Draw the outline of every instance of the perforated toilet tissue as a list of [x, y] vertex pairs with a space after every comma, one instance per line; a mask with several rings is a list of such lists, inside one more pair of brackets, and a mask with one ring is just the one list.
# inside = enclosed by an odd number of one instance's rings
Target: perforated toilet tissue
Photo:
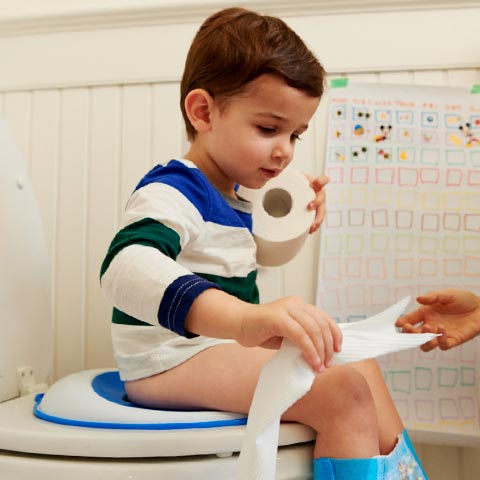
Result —
[[[282, 413], [309, 391], [315, 378], [315, 374], [303, 358], [299, 350], [288, 341], [284, 340], [280, 349], [264, 367], [260, 375], [248, 417], [248, 421], [236, 472], [235, 480], [274, 480], [275, 475], [280, 419]], [[434, 338], [436, 334], [409, 334], [397, 332], [394, 324], [411, 300], [407, 297], [379, 314], [359, 322], [339, 325], [343, 333], [343, 343], [341, 352], [334, 354], [333, 363], [337, 365], [372, 358], [418, 346]]]
[[249, 189], [241, 186], [237, 191], [238, 195], [252, 203], [253, 233], [257, 247], [257, 262], [263, 266], [277, 266], [285, 264], [295, 256], [303, 245], [307, 237], [315, 216], [315, 211], [308, 210], [307, 204], [315, 198], [315, 194], [309, 184], [307, 177], [295, 169], [287, 168], [278, 176], [269, 181], [262, 189]]

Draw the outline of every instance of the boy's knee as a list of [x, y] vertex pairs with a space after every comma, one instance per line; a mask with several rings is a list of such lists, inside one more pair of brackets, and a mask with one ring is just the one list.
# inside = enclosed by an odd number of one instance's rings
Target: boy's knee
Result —
[[327, 371], [324, 378], [319, 374], [308, 395], [308, 401], [304, 402], [300, 414], [303, 418], [294, 420], [310, 425], [313, 429], [324, 428], [335, 428], [347, 425], [371, 424], [376, 422], [376, 411], [373, 397], [368, 384], [362, 374], [352, 368], [344, 366]]
[[[324, 418], [319, 421], [319, 426], [323, 426], [328, 431], [337, 431], [340, 435], [344, 432], [349, 432], [352, 436], [359, 435], [361, 436], [376, 429], [377, 421], [377, 416], [374, 399], [368, 384], [363, 376], [357, 371], [350, 367], [346, 367], [338, 374], [334, 388], [334, 394], [329, 405], [326, 405], [323, 414], [327, 419]], [[321, 391], [317, 394], [321, 395]]]
[[339, 371], [335, 380], [335, 401], [334, 401], [336, 413], [346, 415], [352, 414], [357, 415], [364, 409], [374, 409], [374, 400], [371, 391], [367, 382], [362, 374], [350, 367], [346, 367]]

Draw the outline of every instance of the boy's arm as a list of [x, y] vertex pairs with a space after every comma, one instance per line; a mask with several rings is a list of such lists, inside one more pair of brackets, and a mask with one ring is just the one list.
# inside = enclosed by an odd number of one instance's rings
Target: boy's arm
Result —
[[208, 289], [199, 295], [194, 301], [186, 318], [185, 329], [194, 334], [203, 335], [216, 338], [230, 338], [245, 346], [260, 346], [268, 348], [278, 348], [283, 338], [287, 338], [301, 350], [306, 360], [316, 372], [321, 372], [329, 365], [334, 352], [339, 352], [341, 348], [342, 334], [334, 320], [324, 312], [312, 305], [307, 304], [296, 297], [287, 297], [267, 304], [257, 305], [244, 302], [222, 291]]
[[140, 244], [131, 244], [120, 250], [108, 264], [101, 278], [102, 288], [116, 308], [133, 318], [151, 325], [160, 325], [180, 335], [188, 337], [192, 336], [185, 330], [184, 321], [192, 303], [198, 295], [207, 289], [219, 288], [219, 286], [193, 274], [174, 260], [154, 247]]

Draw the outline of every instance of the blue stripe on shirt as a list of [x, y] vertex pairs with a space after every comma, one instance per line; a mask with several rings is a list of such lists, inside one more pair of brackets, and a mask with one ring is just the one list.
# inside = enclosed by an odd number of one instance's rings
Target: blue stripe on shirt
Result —
[[162, 183], [171, 186], [179, 191], [192, 203], [202, 216], [203, 220], [226, 226], [243, 228], [247, 228], [251, 233], [252, 229], [251, 214], [246, 213], [234, 210], [237, 215], [232, 215], [232, 208], [215, 188], [210, 183], [201, 171], [197, 168], [191, 168], [176, 160], [172, 160], [166, 165], [157, 165], [145, 175], [135, 188], [136, 191], [152, 183]]
[[160, 325], [180, 335], [188, 338], [192, 338], [197, 336], [185, 330], [185, 321], [189, 311], [194, 301], [201, 293], [207, 289], [212, 288], [220, 289], [219, 285], [192, 274], [179, 277], [168, 286], [161, 301], [158, 313], [158, 318]]

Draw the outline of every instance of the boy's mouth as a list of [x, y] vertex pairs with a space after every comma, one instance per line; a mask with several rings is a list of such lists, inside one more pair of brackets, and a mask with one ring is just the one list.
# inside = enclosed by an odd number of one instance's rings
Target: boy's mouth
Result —
[[273, 169], [261, 168], [262, 173], [267, 177], [269, 178], [273, 178], [277, 176], [281, 173], [281, 170], [279, 169]]

